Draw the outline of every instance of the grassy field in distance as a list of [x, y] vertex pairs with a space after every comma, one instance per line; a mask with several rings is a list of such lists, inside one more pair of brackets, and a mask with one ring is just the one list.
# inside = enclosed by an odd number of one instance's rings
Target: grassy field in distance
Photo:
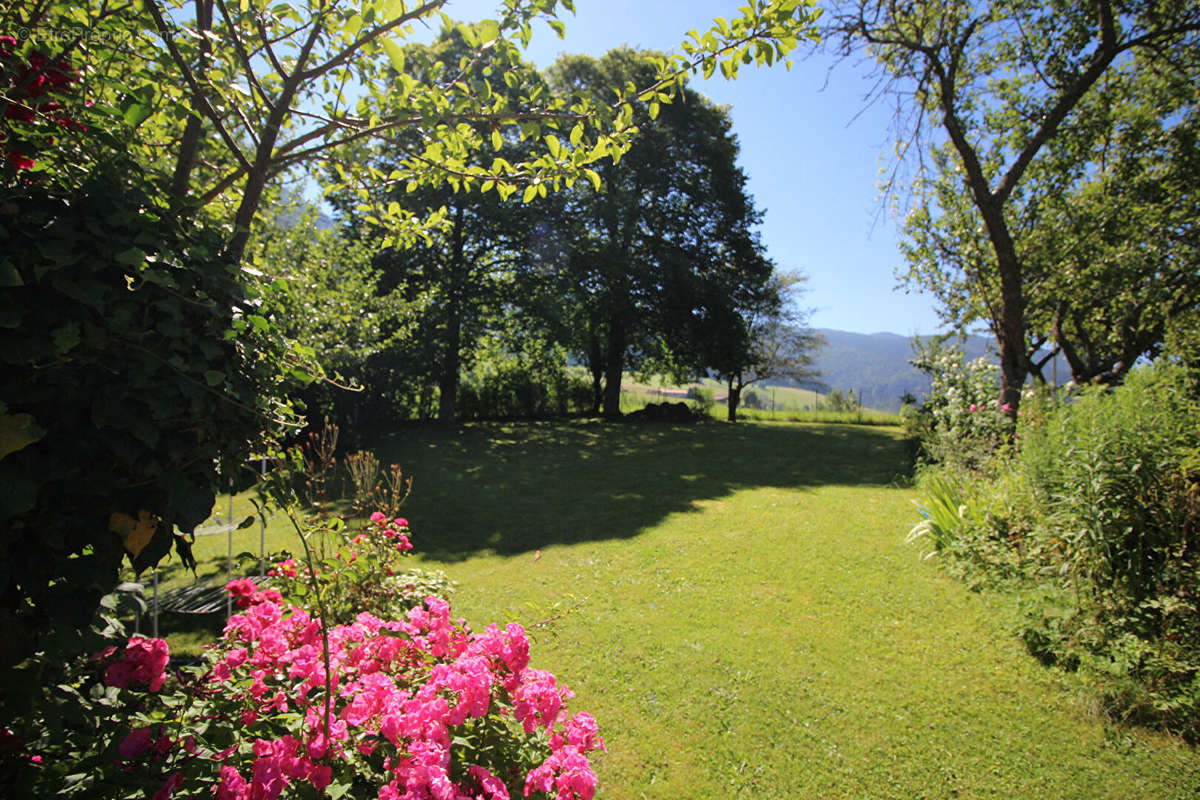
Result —
[[[898, 414], [866, 408], [844, 411], [831, 411], [826, 396], [808, 389], [753, 384], [742, 392], [743, 402], [738, 409], [738, 417], [745, 420], [886, 425], [898, 425], [900, 421]], [[694, 403], [687, 396], [688, 388], [699, 387], [713, 391], [714, 404], [708, 413], [715, 419], [725, 420], [727, 416], [726, 397], [728, 390], [724, 382], [708, 379], [683, 385], [672, 385], [656, 377], [645, 383], [623, 381], [621, 405], [623, 414], [633, 412], [651, 403], [672, 402]], [[757, 408], [745, 404], [746, 397], [752, 393], [758, 398]]]

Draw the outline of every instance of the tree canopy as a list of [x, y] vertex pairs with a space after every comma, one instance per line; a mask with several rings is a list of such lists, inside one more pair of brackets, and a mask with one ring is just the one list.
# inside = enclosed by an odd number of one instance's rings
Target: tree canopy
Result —
[[[811, 33], [815, 11], [797, 0], [755, 0], [705, 32], [692, 32], [682, 55], [658, 58], [645, 83], [604, 96], [551, 94], [520, 60], [520, 48], [541, 21], [561, 31], [558, 13], [573, 7], [569, 0], [502, 0], [497, 18], [466, 25], [445, 20], [467, 47], [449, 64], [402, 46], [417, 24], [441, 17], [444, 0], [286, 3], [167, 0], [50, 2], [0, 8], [0, 30], [29, 33], [0, 39], [0, 144], [4, 157], [0, 223], [11, 246], [0, 261], [0, 329], [5, 367], [0, 385], [0, 457], [7, 489], [0, 511], [0, 620], [7, 631], [4, 661], [18, 660], [41, 640], [69, 647], [114, 579], [123, 553], [146, 567], [165, 553], [175, 524], [188, 531], [210, 511], [214, 493], [280, 424], [294, 424], [288, 399], [321, 372], [312, 347], [285, 340], [282, 314], [306, 299], [256, 266], [254, 236], [264, 212], [304, 170], [332, 170], [341, 186], [370, 200], [370, 188], [383, 185], [438, 186], [532, 199], [580, 181], [599, 181], [593, 167], [629, 148], [635, 104], [668, 104], [689, 69], [735, 74], [740, 63], [773, 63]], [[396, 244], [413, 241], [446, 223], [441, 207], [425, 218], [389, 200], [372, 216]], [[393, 141], [404, 154], [388, 171], [350, 156], [368, 141]], [[512, 162], [499, 153], [509, 138], [530, 143], [528, 154]], [[310, 252], [342, 259], [334, 243], [317, 241]], [[336, 280], [335, 266], [310, 265], [322, 280]], [[48, 551], [33, 553], [30, 538], [54, 543]]]
[[709, 333], [702, 339], [711, 350], [707, 362], [716, 376], [727, 382], [727, 419], [735, 422], [743, 391], [752, 384], [774, 378], [810, 383], [819, 376], [814, 366], [815, 351], [824, 343], [824, 338], [807, 325], [808, 314], [798, 304], [806, 277], [798, 273], [776, 273], [762, 285], [744, 287], [717, 308]]
[[[754, 227], [762, 218], [745, 190], [745, 176], [736, 164], [737, 144], [726, 112], [686, 87], [675, 103], [641, 110], [633, 117], [639, 132], [623, 157], [597, 167], [604, 191], [589, 191], [587, 186], [566, 196], [563, 221], [570, 243], [569, 271], [576, 286], [576, 349], [589, 364], [595, 378], [604, 377], [603, 414], [618, 417], [622, 371], [648, 364], [678, 375], [702, 372], [711, 353], [698, 344], [710, 319], [733, 297], [767, 283], [774, 265], [764, 257]], [[655, 68], [654, 56], [624, 49], [612, 51], [600, 60], [581, 56], [563, 59], [550, 70], [551, 82], [558, 92], [584, 93], [645, 80]]]
[[[1111, 359], [1079, 343], [1093, 334], [1074, 325], [1086, 302], [1110, 307], [1137, 290], [1137, 280], [1126, 280], [1128, 263], [1116, 270], [1077, 270], [1078, 263], [1116, 265], [1129, 255], [1085, 231], [1134, 198], [1114, 195], [1134, 151], [1104, 146], [1140, 127], [1133, 119], [1152, 109], [1160, 130], [1189, 124], [1184, 93], [1165, 105], [1145, 105], [1137, 96], [1155, 81], [1166, 80], [1177, 88], [1195, 85], [1200, 27], [1200, 10], [1187, 3], [1115, 3], [1108, 0], [1087, 5], [1000, 0], [980, 5], [929, 2], [909, 7], [887, 2], [851, 2], [835, 7], [829, 27], [842, 53], [868, 51], [881, 67], [879, 91], [896, 102], [899, 150], [915, 168], [913, 213], [908, 220], [910, 281], [933, 290], [954, 322], [986, 321], [998, 340], [1002, 373], [1001, 402], [1016, 414], [1025, 377], [1039, 368], [1031, 359], [1039, 344], [1053, 337], [1089, 356], [1077, 360], [1082, 372], [1102, 370]], [[1088, 202], [1106, 196], [1101, 216], [1085, 210]], [[1066, 204], [1092, 221], [1064, 218]], [[1074, 270], [1077, 289], [1068, 290], [1062, 274]], [[1109, 315], [1097, 321], [1120, 329], [1125, 323]], [[1138, 234], [1151, 236], [1161, 219]], [[1148, 195], [1135, 203], [1148, 212]]]

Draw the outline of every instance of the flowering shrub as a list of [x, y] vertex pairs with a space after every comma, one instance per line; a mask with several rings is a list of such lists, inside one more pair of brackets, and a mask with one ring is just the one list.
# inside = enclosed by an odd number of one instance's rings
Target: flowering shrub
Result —
[[327, 629], [305, 610], [281, 602], [277, 591], [251, 591], [249, 581], [233, 581], [229, 587], [243, 609], [231, 618], [220, 641], [210, 648], [204, 665], [167, 677], [167, 646], [162, 640], [133, 637], [123, 647], [109, 646], [75, 667], [79, 675], [65, 687], [82, 700], [82, 713], [68, 732], [41, 733], [28, 746], [19, 731], [0, 730], [0, 772], [32, 795], [152, 796], [156, 800], [180, 796], [211, 796], [223, 800], [257, 800], [290, 796], [376, 796], [384, 800], [466, 800], [553, 796], [557, 800], [591, 800], [597, 783], [587, 754], [604, 746], [594, 719], [587, 713], [570, 714], [565, 706], [573, 694], [550, 673], [529, 667], [530, 644], [523, 628], [515, 623], [473, 634], [442, 599], [431, 597], [401, 620], [387, 621], [363, 612], [352, 623]]
[[[31, 156], [38, 148], [37, 139], [53, 139], [45, 129], [86, 130], [84, 126], [68, 114], [59, 98], [61, 93], [79, 80], [79, 72], [66, 64], [48, 59], [46, 55], [36, 51], [29, 54], [27, 62], [21, 58], [18, 41], [10, 35], [0, 35], [0, 97], [3, 101], [3, 112], [0, 119], [0, 152], [16, 171], [33, 169], [37, 164]], [[15, 128], [14, 123], [26, 125], [22, 136]]]
[[319, 623], [303, 610], [278, 603], [262, 592], [254, 594], [246, 611], [233, 617], [212, 654], [204, 693], [245, 726], [241, 738], [254, 744], [221, 754], [217, 798], [278, 797], [288, 785], [307, 783], [319, 791], [331, 786], [370, 790], [384, 800], [404, 798], [501, 798], [545, 792], [563, 800], [592, 798], [596, 782], [586, 754], [603, 746], [591, 715], [566, 713], [565, 702], [573, 695], [550, 674], [529, 667], [529, 641], [520, 625], [493, 626], [473, 635], [462, 620], [452, 620], [448, 603], [432, 597], [403, 620], [388, 622], [363, 612], [353, 623], [328, 630], [328, 652], [325, 656]]
[[[412, 549], [409, 524], [406, 518], [388, 516], [377, 510], [357, 526], [336, 518], [324, 524], [318, 520], [300, 527], [302, 537], [319, 533], [342, 539], [346, 544], [326, 557], [312, 556], [313, 576], [307, 566], [290, 557], [275, 562], [267, 574], [274, 579], [273, 585], [289, 603], [315, 609], [318, 594], [329, 622], [350, 623], [363, 611], [387, 619], [401, 616], [431, 595], [446, 599], [453, 593], [453, 585], [442, 572], [405, 567], [404, 561]], [[257, 588], [248, 579], [238, 590], [240, 599]]]
[[104, 599], [89, 641], [108, 644], [91, 655], [58, 662], [43, 656], [27, 661], [13, 678], [24, 682], [22, 694], [6, 693], [0, 706], [0, 781], [10, 797], [151, 797], [155, 800], [167, 799], [181, 784], [171, 754], [177, 740], [166, 723], [168, 709], [182, 707], [188, 699], [168, 674], [168, 649], [165, 641], [136, 636], [126, 639], [115, 613], [117, 599], [110, 595]]
[[[587, 754], [604, 746], [593, 718], [585, 713], [571, 715], [565, 706], [573, 694], [550, 673], [530, 667], [530, 641], [517, 623], [472, 633], [462, 619], [453, 619], [446, 599], [428, 593], [404, 613], [382, 614], [408, 602], [414, 591], [440, 582], [398, 567], [412, 549], [407, 519], [374, 512], [333, 557], [317, 562], [307, 541], [312, 534], [343, 533], [342, 521], [314, 519], [302, 526], [286, 507], [301, 536], [307, 560], [282, 559], [270, 570], [276, 585], [262, 589], [246, 577], [226, 585], [239, 611], [230, 618], [219, 641], [208, 647], [204, 664], [167, 676], [169, 657], [165, 641], [135, 636], [120, 645], [109, 643], [88, 659], [77, 659], [46, 682], [47, 664], [37, 664], [42, 695], [20, 712], [0, 704], [13, 729], [0, 727], [0, 781], [30, 796], [74, 795], [168, 799], [177, 794], [221, 800], [269, 800], [286, 796], [377, 797], [381, 800], [506, 800], [514, 796], [591, 800], [597, 783]], [[102, 603], [105, 638], [113, 640], [121, 631], [111, 596]], [[401, 589], [390, 581], [413, 581]]]
[[1046, 394], [1024, 398], [1016, 440], [1001, 469], [971, 471], [944, 464], [922, 470], [917, 483], [927, 498], [921, 510], [930, 517], [914, 526], [909, 539], [927, 538], [951, 569], [976, 586], [1015, 592], [1022, 610], [1016, 631], [1032, 654], [1045, 663], [1081, 673], [1099, 708], [1118, 720], [1147, 722], [1200, 742], [1200, 597], [1196, 594], [1196, 553], [1200, 545], [1200, 407], [1183, 369], [1162, 363], [1132, 369], [1120, 387], [1091, 387], [1057, 400]]
[[982, 357], [965, 363], [961, 351], [953, 348], [934, 347], [913, 360], [915, 366], [931, 376], [932, 386], [923, 410], [926, 420], [922, 434], [924, 451], [933, 462], [974, 469], [985, 467], [994, 456], [1003, 451], [1011, 436], [1010, 408], [998, 403], [999, 368]]
[[[165, 640], [134, 636], [128, 640], [122, 658], [108, 663], [104, 673], [104, 682], [106, 686], [121, 688], [144, 683], [153, 693], [161, 689], [165, 680], [165, 670], [169, 661], [168, 649]], [[117, 651], [116, 646], [112, 646], [98, 654], [98, 658], [107, 658]]]

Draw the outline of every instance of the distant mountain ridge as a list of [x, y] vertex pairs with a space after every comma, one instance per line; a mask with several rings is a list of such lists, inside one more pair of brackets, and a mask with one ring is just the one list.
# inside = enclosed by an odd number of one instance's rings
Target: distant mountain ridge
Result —
[[[902, 396], [908, 392], [921, 399], [930, 389], [930, 379], [908, 362], [913, 356], [910, 337], [892, 333], [863, 334], [829, 329], [817, 329], [826, 338], [826, 345], [816, 353], [816, 365], [823, 387], [812, 384], [800, 384], [805, 388], [816, 388], [823, 391], [837, 389], [845, 392], [851, 389], [864, 406], [887, 411], [899, 411]], [[997, 363], [994, 340], [986, 337], [974, 336], [965, 341], [964, 348], [967, 359], [986, 357]], [[1058, 376], [1070, 376], [1064, 364], [1060, 361]], [[1049, 365], [1045, 377], [1050, 378]]]

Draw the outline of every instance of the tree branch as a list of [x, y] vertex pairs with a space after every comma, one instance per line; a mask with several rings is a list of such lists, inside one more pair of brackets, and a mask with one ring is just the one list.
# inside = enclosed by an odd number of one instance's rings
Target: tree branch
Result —
[[214, 126], [233, 156], [246, 170], [250, 170], [250, 163], [228, 131], [204, 94], [193, 73], [176, 46], [158, 4], [158, 0], [149, 0], [146, 4], [155, 22], [160, 38], [166, 46], [171, 57], [183, 75], [197, 107]]
[[257, 91], [264, 104], [269, 104], [270, 97], [257, 78], [253, 70], [251, 57], [247, 51], [233, 19], [224, 0], [216, 0], [217, 4], [228, 27], [236, 51], [242, 63], [244, 73], [251, 91]]
[[302, 80], [308, 80], [325, 74], [330, 70], [347, 62], [356, 55], [360, 53], [363, 46], [372, 42], [388, 32], [409, 22], [423, 17], [445, 5], [447, 0], [429, 0], [420, 6], [399, 16], [390, 22], [373, 28], [360, 36], [336, 54], [320, 64], [314, 66], [301, 75]]

